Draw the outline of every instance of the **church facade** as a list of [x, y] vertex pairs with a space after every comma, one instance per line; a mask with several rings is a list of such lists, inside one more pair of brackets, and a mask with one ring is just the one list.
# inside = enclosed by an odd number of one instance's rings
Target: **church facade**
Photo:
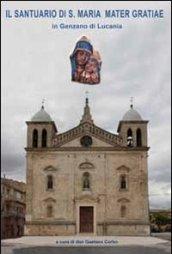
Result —
[[25, 235], [108, 235], [150, 235], [148, 192], [148, 170], [147, 161], [149, 148], [147, 144], [147, 127], [148, 121], [142, 119], [139, 113], [131, 106], [119, 123], [117, 132], [118, 134], [111, 133], [95, 125], [91, 115], [88, 99], [86, 99], [83, 116], [79, 124], [74, 128], [63, 133], [58, 133], [56, 126], [54, 122], [42, 106], [41, 110], [32, 117], [31, 121], [27, 121], [27, 145], [26, 149], [27, 171], [26, 214], [26, 218]]

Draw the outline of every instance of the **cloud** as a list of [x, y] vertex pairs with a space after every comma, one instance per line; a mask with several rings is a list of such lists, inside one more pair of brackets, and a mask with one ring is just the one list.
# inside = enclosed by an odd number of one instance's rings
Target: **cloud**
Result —
[[162, 183], [164, 182], [159, 183], [158, 181], [154, 180], [149, 182], [149, 190], [150, 194], [149, 196], [150, 204], [150, 208], [156, 208], [169, 209], [171, 206], [171, 184], [169, 183]]

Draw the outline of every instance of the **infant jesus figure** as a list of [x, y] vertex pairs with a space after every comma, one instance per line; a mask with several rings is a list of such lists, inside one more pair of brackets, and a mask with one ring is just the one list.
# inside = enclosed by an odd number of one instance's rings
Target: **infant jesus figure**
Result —
[[80, 76], [81, 82], [88, 84], [98, 84], [100, 81], [100, 64], [101, 64], [96, 54], [91, 55], [85, 66], [85, 70], [82, 72]]

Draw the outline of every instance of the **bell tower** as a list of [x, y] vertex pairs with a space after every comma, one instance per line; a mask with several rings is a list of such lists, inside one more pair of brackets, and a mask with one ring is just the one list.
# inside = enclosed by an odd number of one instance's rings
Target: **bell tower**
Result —
[[135, 147], [146, 147], [148, 146], [147, 137], [147, 125], [148, 121], [147, 120], [143, 120], [139, 113], [133, 108], [133, 103], [130, 104], [130, 109], [126, 112], [122, 119], [123, 120], [120, 120], [117, 131], [119, 134], [119, 135], [123, 140], [126, 145], [126, 146]]
[[52, 145], [52, 140], [53, 136], [57, 133], [57, 129], [55, 124], [53, 120], [52, 120], [50, 116], [45, 110], [43, 104], [41, 108], [31, 119], [31, 120], [26, 122], [28, 127], [27, 130], [27, 148], [42, 148], [51, 147]]

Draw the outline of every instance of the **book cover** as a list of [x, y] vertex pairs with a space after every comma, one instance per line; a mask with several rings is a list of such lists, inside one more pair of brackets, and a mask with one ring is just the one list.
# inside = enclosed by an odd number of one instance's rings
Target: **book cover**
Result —
[[[56, 244], [87, 246], [88, 245], [108, 246], [120, 244], [120, 236], [150, 236], [152, 225], [150, 228], [150, 210], [170, 210], [170, 99], [170, 49], [170, 2], [166, 1], [149, 2], [117, 1], [82, 1], [2, 1], [1, 19], [2, 25], [2, 169], [1, 179], [4, 187], [3, 192], [5, 197], [10, 181], [25, 183], [25, 194], [25, 205], [16, 209], [24, 209], [25, 221], [22, 225], [13, 224], [11, 229], [7, 220], [4, 225], [4, 233], [9, 231], [7, 238], [22, 236], [38, 236], [55, 237]], [[11, 208], [4, 203], [3, 214], [8, 214]], [[16, 189], [11, 182], [11, 188]], [[11, 196], [16, 191], [10, 191]]]

